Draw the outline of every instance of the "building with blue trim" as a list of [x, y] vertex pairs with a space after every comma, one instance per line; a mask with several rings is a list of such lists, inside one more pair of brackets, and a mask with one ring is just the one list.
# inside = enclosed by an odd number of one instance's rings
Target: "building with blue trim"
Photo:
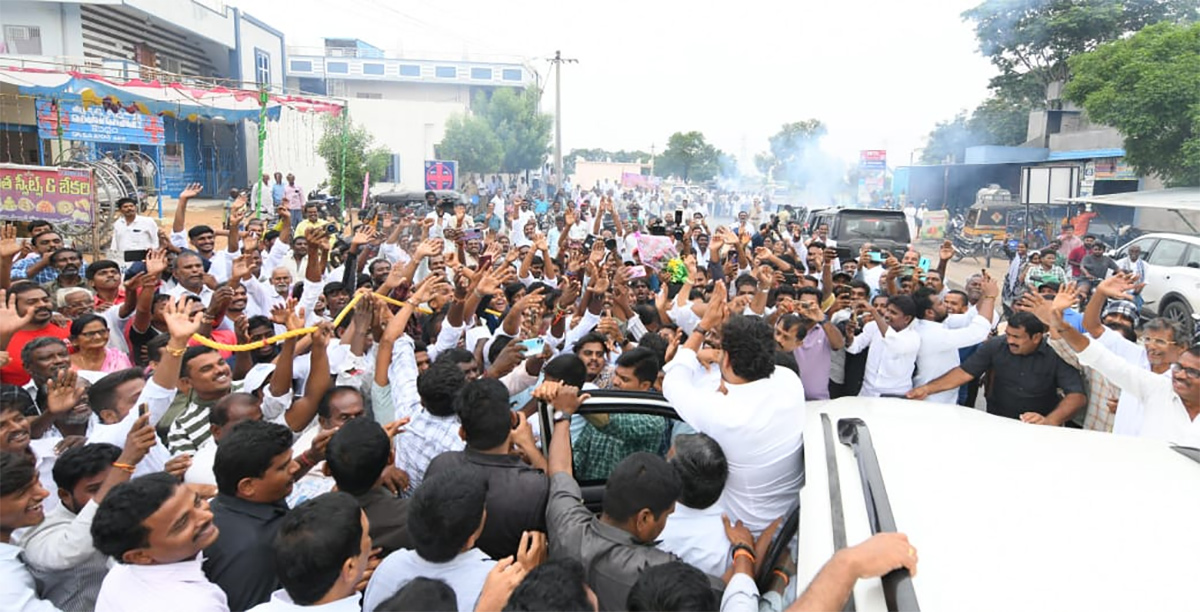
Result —
[[[118, 82], [133, 79], [184, 84], [198, 88], [224, 87], [237, 89], [283, 91], [287, 50], [284, 34], [266, 23], [218, 0], [112, 0], [104, 2], [61, 2], [37, 0], [4, 0], [0, 16], [0, 67], [85, 72]], [[0, 162], [52, 165], [66, 156], [116, 154], [131, 150], [141, 151], [158, 162], [164, 180], [163, 193], [174, 195], [188, 182], [203, 183], [207, 197], [222, 197], [232, 188], [246, 186], [254, 179], [249, 169], [257, 159], [257, 126], [253, 121], [189, 120], [162, 117], [162, 145], [100, 140], [62, 142], [37, 132], [34, 100], [12, 85], [1, 84], [0, 98], [6, 102], [0, 125]]]

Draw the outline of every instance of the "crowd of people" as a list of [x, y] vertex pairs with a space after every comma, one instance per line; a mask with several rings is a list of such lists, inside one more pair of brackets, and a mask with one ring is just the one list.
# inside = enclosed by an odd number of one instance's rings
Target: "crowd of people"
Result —
[[[181, 192], [170, 232], [123, 201], [108, 258], [89, 261], [46, 222], [0, 228], [0, 599], [11, 610], [829, 610], [842, 608], [857, 580], [917, 566], [917, 550], [902, 534], [882, 534], [836, 553], [808, 584], [795, 584], [795, 550], [768, 561], [767, 549], [800, 492], [806, 402], [849, 397], [898, 397], [975, 407], [1034, 426], [1074, 426], [1200, 447], [1200, 351], [1175, 321], [1139, 319], [1139, 255], [1115, 263], [1087, 245], [1058, 244], [1078, 266], [1068, 271], [1051, 254], [1020, 249], [1004, 279], [976, 273], [951, 290], [946, 277], [952, 247], [888, 254], [867, 243], [853, 260], [827, 244], [828, 227], [806, 228], [743, 203], [731, 225], [718, 225], [697, 207], [651, 210], [596, 189], [537, 204], [499, 186], [480, 220], [428, 193], [429, 214], [384, 209], [367, 223], [339, 224], [278, 174], [255, 187], [272, 206], [264, 211], [254, 194], [232, 194], [223, 228], [188, 223], [188, 204], [203, 188], [193, 184]], [[660, 392], [679, 417], [589, 410], [590, 392]], [[647, 254], [664, 244], [681, 259], [668, 264]], [[599, 483], [604, 497], [584, 502]]]

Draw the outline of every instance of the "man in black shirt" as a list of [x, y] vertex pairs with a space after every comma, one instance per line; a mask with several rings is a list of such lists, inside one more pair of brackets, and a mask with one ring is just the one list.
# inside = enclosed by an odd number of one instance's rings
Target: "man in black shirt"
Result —
[[279, 586], [274, 563], [273, 538], [288, 510], [285, 500], [290, 492], [298, 466], [292, 458], [293, 434], [287, 427], [274, 423], [252, 420], [238, 424], [222, 439], [215, 456], [214, 471], [219, 493], [211, 504], [214, 524], [221, 530], [217, 541], [206, 550], [203, 572], [226, 593], [230, 610], [245, 610], [267, 601]]
[[1028, 423], [1051, 425], [1062, 425], [1087, 403], [1080, 374], [1055, 354], [1044, 341], [1046, 326], [1031, 313], [1021, 311], [1009, 318], [1006, 334], [987, 341], [959, 367], [932, 381], [909, 392], [910, 399], [923, 399], [930, 394], [958, 387], [972, 380], [979, 379], [988, 371], [992, 371], [987, 397], [987, 411], [992, 414], [1021, 420]]
[[[431, 462], [425, 478], [469, 464], [482, 473], [488, 481], [486, 508], [487, 520], [476, 546], [495, 560], [516, 554], [524, 531], [545, 531], [545, 510], [549, 492], [549, 481], [544, 472], [545, 460], [534, 444], [532, 431], [524, 416], [510, 409], [508, 390], [497, 379], [479, 378], [465, 385], [455, 404], [467, 446], [465, 450], [442, 453]], [[514, 446], [529, 459], [532, 465], [509, 452]]]
[[369, 419], [357, 418], [345, 422], [331, 438], [326, 451], [326, 464], [335, 480], [338, 490], [353, 495], [369, 519], [369, 532], [373, 547], [382, 548], [382, 557], [402, 548], [410, 549], [415, 548], [407, 529], [409, 500], [400, 498], [382, 486], [382, 478], [385, 468], [394, 463], [394, 452], [388, 435], [380, 425]]

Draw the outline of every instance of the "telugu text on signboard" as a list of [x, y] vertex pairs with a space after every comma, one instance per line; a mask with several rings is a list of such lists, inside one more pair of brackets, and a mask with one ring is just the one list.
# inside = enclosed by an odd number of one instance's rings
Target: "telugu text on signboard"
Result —
[[10, 221], [23, 221], [44, 220], [54, 224], [89, 224], [93, 222], [94, 187], [91, 169], [13, 165], [0, 163], [0, 218]]
[[162, 117], [131, 112], [118, 108], [105, 108], [101, 106], [85, 107], [81, 104], [57, 102], [48, 100], [36, 100], [35, 105], [39, 137], [51, 139], [58, 138], [58, 129], [62, 130], [61, 136], [64, 140], [147, 145], [163, 145], [165, 135]]

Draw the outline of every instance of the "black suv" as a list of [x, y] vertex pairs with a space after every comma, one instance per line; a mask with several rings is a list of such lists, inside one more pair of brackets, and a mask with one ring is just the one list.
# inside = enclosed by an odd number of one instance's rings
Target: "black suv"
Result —
[[898, 259], [902, 258], [905, 251], [911, 248], [912, 240], [909, 224], [903, 212], [898, 210], [884, 210], [857, 208], [833, 208], [810, 212], [809, 227], [813, 234], [823, 224], [829, 226], [827, 246], [837, 249], [839, 260], [857, 259], [862, 245], [869, 243], [875, 246], [879, 251], [892, 254]]

